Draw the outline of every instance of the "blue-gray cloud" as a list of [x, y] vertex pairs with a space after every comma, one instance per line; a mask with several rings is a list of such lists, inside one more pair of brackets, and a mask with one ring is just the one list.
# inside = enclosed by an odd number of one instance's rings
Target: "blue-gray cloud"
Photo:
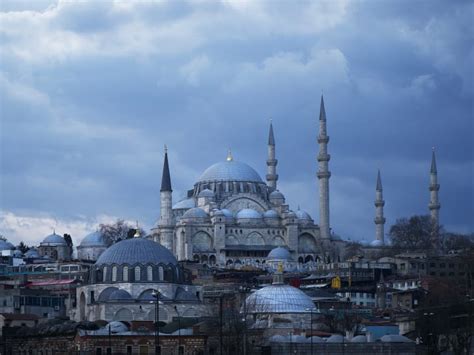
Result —
[[228, 147], [232, 147], [236, 159], [248, 162], [264, 176], [267, 131], [270, 116], [274, 120], [281, 188], [294, 208], [299, 204], [317, 220], [316, 141], [320, 91], [325, 93], [331, 158], [331, 217], [334, 230], [344, 236], [359, 239], [373, 239], [373, 205], [376, 169], [382, 169], [388, 224], [406, 215], [427, 213], [429, 160], [432, 146], [437, 146], [442, 221], [449, 229], [466, 232], [474, 230], [473, 143], [473, 4], [464, 0], [448, 4], [442, 1], [396, 2], [350, 2], [342, 1], [302, 2], [296, 5], [284, 2], [187, 2], [147, 3], [50, 3], [6, 2], [2, 5], [0, 96], [1, 100], [1, 210], [22, 215], [50, 215], [60, 219], [93, 218], [100, 215], [121, 216], [151, 226], [159, 215], [159, 189], [163, 144], [168, 144], [176, 200], [185, 193], [208, 165], [224, 158]]

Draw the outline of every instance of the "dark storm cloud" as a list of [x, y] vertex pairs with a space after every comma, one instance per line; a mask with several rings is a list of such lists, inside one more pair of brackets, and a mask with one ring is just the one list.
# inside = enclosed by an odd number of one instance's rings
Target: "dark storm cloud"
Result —
[[[298, 7], [287, 2], [216, 2], [104, 3], [63, 3], [30, 8], [22, 2], [16, 13], [12, 2], [3, 7], [2, 20], [1, 115], [2, 158], [1, 209], [10, 216], [52, 216], [67, 220], [93, 220], [100, 215], [125, 217], [151, 226], [158, 216], [160, 179], [163, 145], [168, 143], [175, 199], [182, 197], [208, 165], [225, 158], [227, 148], [232, 148], [235, 158], [251, 164], [264, 177], [269, 118], [273, 119], [276, 135], [280, 186], [294, 210], [299, 205], [318, 221], [316, 166], [319, 95], [324, 92], [328, 116], [331, 179], [331, 222], [334, 230], [345, 237], [372, 240], [376, 168], [382, 169], [388, 226], [398, 217], [427, 213], [429, 165], [432, 145], [437, 147], [442, 223], [452, 230], [473, 231], [473, 86], [472, 3], [459, 1], [448, 6], [443, 1], [395, 2], [300, 2]], [[25, 237], [20, 229], [10, 228], [5, 218], [2, 229], [17, 238]]]

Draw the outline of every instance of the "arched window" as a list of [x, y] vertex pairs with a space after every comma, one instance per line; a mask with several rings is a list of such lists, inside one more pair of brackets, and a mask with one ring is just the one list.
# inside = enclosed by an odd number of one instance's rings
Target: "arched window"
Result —
[[164, 271], [162, 266], [159, 266], [158, 269], [158, 273], [159, 281], [163, 281], [164, 279]]
[[128, 266], [123, 266], [123, 273], [122, 280], [125, 282], [127, 282], [129, 278], [129, 270]]
[[117, 280], [117, 266], [113, 266], [112, 269], [112, 282], [116, 282]]
[[104, 283], [107, 279], [107, 275], [108, 267], [106, 266], [104, 266], [103, 271], [103, 276], [102, 280]]
[[141, 268], [138, 266], [136, 266], [134, 270], [135, 276], [135, 281], [140, 281], [141, 279]]
[[153, 281], [153, 270], [152, 266], [148, 265], [150, 266], [147, 266], [147, 280], [149, 281]]

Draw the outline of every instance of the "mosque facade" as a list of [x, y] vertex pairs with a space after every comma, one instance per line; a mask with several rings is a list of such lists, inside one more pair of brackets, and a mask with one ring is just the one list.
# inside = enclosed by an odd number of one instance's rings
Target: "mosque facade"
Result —
[[170, 169], [166, 149], [160, 195], [160, 217], [152, 233], [152, 238], [170, 250], [178, 260], [192, 260], [207, 264], [224, 266], [257, 265], [265, 262], [270, 251], [279, 246], [288, 250], [293, 261], [301, 264], [342, 260], [345, 247], [345, 242], [331, 232], [329, 221], [329, 160], [328, 147], [329, 137], [326, 131], [326, 115], [323, 98], [321, 98], [320, 115], [320, 132], [317, 140], [320, 148], [318, 159], [319, 169], [317, 174], [320, 189], [320, 224], [316, 223], [308, 213], [302, 210], [292, 208], [286, 203], [284, 194], [278, 189], [278, 181], [276, 151], [276, 143], [272, 124], [270, 124], [268, 143], [267, 173], [264, 181], [254, 169], [245, 163], [234, 160], [230, 151], [226, 160], [215, 164], [205, 170], [183, 200], [173, 204]]

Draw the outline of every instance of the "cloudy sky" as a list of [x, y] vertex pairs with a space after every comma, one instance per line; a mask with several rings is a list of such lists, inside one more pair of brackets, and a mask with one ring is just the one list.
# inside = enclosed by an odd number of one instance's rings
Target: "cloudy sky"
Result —
[[175, 202], [181, 198], [207, 166], [224, 159], [230, 146], [236, 160], [247, 162], [264, 177], [269, 118], [273, 119], [277, 145], [279, 187], [294, 210], [299, 205], [318, 221], [317, 136], [320, 94], [324, 93], [328, 122], [331, 179], [330, 184], [331, 224], [335, 232], [346, 238], [371, 240], [374, 236], [374, 204], [376, 171], [381, 168], [386, 203], [387, 229], [397, 218], [427, 213], [429, 170], [432, 146], [436, 147], [440, 185], [441, 222], [449, 231], [474, 232], [474, 201], [473, 24], [474, 10], [472, 1], [245, 1], [95, 2], [2, 0], [0, 18], [0, 109], [1, 119], [0, 232], [15, 243], [22, 240], [35, 245], [54, 228], [60, 233], [71, 233], [76, 242], [102, 222], [113, 221], [118, 216], [150, 228], [159, 216], [159, 192], [164, 144], [168, 144]]

